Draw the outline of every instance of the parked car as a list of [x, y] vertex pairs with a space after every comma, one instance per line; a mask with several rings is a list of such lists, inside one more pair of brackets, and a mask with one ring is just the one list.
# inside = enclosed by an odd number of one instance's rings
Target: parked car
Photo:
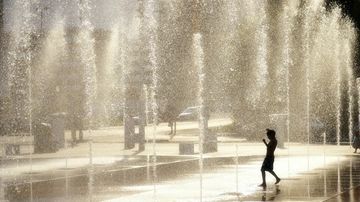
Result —
[[[141, 117], [139, 113], [137, 113], [133, 118], [134, 123], [135, 125], [139, 125], [141, 121], [141, 118], [139, 117]], [[149, 120], [147, 120], [147, 118], [149, 119], [149, 117], [146, 117], [147, 116], [146, 113], [144, 118], [145, 120], [145, 127], [147, 125]], [[152, 122], [152, 119], [151, 120]]]
[[[152, 124], [154, 121], [154, 115], [152, 111], [147, 111], [145, 115], [146, 115], [145, 120], [145, 125], [150, 124]], [[139, 125], [140, 123], [140, 113], [138, 113], [133, 117], [134, 123], [135, 125]], [[157, 120], [157, 124], [161, 123], [162, 121], [163, 123], [162, 117], [160, 113], [158, 113]]]
[[177, 120], [180, 121], [197, 121], [199, 116], [199, 107], [195, 106], [191, 107], [189, 107], [184, 110], [183, 112], [178, 115]]

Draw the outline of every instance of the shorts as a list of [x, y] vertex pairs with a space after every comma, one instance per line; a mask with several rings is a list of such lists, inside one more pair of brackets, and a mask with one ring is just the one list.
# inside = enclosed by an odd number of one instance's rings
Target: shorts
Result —
[[261, 171], [273, 171], [274, 157], [275, 156], [266, 156], [264, 159], [261, 169]]

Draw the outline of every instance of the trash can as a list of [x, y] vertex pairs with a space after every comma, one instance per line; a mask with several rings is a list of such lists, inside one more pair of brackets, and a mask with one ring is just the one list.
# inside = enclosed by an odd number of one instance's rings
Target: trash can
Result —
[[34, 124], [34, 153], [50, 153], [55, 152], [57, 151], [53, 134], [52, 133], [51, 125], [47, 123], [37, 123], [39, 124]]
[[66, 114], [64, 113], [56, 113], [49, 115], [47, 118], [48, 123], [51, 125], [51, 130], [54, 137], [55, 145], [57, 150], [61, 148], [65, 148], [65, 120]]
[[217, 134], [218, 133], [214, 132], [207, 131], [204, 139], [203, 148], [203, 153], [208, 153], [217, 152]]

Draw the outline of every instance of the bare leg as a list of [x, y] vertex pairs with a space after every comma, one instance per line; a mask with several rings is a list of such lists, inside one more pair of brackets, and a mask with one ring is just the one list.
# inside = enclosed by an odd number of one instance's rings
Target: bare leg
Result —
[[171, 129], [170, 133], [168, 134], [171, 135], [173, 134], [173, 122], [169, 121], [168, 125]]
[[265, 171], [261, 171], [262, 175], [262, 184], [261, 184], [258, 186], [266, 187], [266, 176]]
[[278, 184], [281, 180], [276, 174], [274, 171], [269, 171], [269, 173], [271, 173], [276, 179], [275, 185], [276, 184]]

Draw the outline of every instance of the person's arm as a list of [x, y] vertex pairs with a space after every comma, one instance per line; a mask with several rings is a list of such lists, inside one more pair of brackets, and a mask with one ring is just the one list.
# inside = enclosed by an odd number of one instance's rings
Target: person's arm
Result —
[[262, 141], [267, 147], [268, 145], [265, 139], [263, 139]]

